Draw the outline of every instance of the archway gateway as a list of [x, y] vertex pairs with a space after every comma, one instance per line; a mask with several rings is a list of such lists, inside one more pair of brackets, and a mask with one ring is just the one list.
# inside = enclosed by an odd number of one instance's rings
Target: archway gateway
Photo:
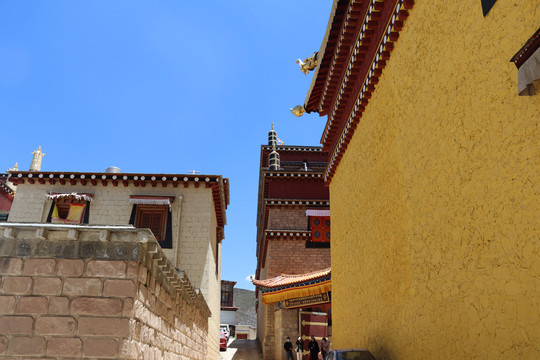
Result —
[[325, 269], [309, 273], [292, 275], [288, 274], [282, 274], [273, 278], [262, 280], [252, 279], [252, 282], [260, 292], [261, 302], [266, 305], [275, 304], [277, 309], [282, 310], [287, 310], [291, 309], [298, 310], [298, 332], [304, 342], [303, 351], [303, 360], [309, 359], [308, 343], [312, 334], [319, 343], [323, 337], [328, 337], [328, 327], [331, 305], [331, 268]]

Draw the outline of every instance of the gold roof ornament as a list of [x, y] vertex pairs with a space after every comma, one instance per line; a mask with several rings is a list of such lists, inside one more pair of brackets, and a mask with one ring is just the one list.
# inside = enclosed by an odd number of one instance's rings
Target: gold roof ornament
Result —
[[298, 105], [294, 107], [289, 109], [292, 113], [294, 115], [298, 117], [301, 117], [306, 111], [303, 105]]
[[306, 58], [303, 62], [301, 59], [297, 59], [296, 62], [300, 66], [300, 70], [306, 75], [311, 71], [315, 69], [318, 63], [318, 59], [317, 58], [318, 52], [314, 52], [309, 58]]
[[41, 171], [41, 165], [42, 159], [45, 155], [41, 150], [41, 146], [39, 146], [38, 149], [32, 152], [33, 156], [30, 167], [29, 171]]
[[19, 171], [18, 167], [18, 163], [15, 163], [13, 167], [14, 168], [9, 168], [8, 171]]

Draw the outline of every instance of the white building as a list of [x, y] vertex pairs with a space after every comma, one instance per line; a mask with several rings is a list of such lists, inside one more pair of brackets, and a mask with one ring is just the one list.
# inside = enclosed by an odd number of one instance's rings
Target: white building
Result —
[[209, 334], [216, 334], [215, 338], [208, 339], [208, 358], [214, 360], [219, 358], [219, 337], [221, 277], [221, 242], [224, 236], [224, 227], [226, 223], [226, 209], [229, 202], [229, 180], [218, 175], [151, 174], [107, 172], [101, 173], [29, 171], [11, 170], [10, 181], [18, 187], [10, 212], [9, 222], [42, 222], [99, 225], [122, 225], [131, 224], [135, 227], [151, 229], [172, 264], [186, 273], [194, 287], [200, 289], [212, 313], [208, 326]]

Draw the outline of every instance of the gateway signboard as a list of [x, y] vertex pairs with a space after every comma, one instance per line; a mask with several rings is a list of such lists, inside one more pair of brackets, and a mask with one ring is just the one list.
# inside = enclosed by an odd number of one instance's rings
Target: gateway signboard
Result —
[[304, 307], [318, 304], [327, 303], [331, 300], [328, 292], [304, 297], [294, 298], [284, 300], [282, 303], [285, 308], [289, 308]]

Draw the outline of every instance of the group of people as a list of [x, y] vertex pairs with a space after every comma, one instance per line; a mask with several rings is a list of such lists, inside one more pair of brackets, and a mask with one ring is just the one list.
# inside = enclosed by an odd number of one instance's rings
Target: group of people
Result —
[[[308, 344], [308, 348], [310, 355], [309, 360], [319, 360], [318, 355], [320, 351], [322, 356], [322, 360], [324, 360], [329, 350], [329, 343], [325, 337], [322, 338], [320, 348], [319, 344], [313, 335], [311, 335], [311, 338]], [[289, 336], [283, 346], [287, 356], [286, 360], [295, 360], [293, 354], [293, 345]], [[304, 347], [304, 340], [300, 337], [297, 338], [295, 351], [296, 353], [296, 360], [302, 360], [303, 353]]]

